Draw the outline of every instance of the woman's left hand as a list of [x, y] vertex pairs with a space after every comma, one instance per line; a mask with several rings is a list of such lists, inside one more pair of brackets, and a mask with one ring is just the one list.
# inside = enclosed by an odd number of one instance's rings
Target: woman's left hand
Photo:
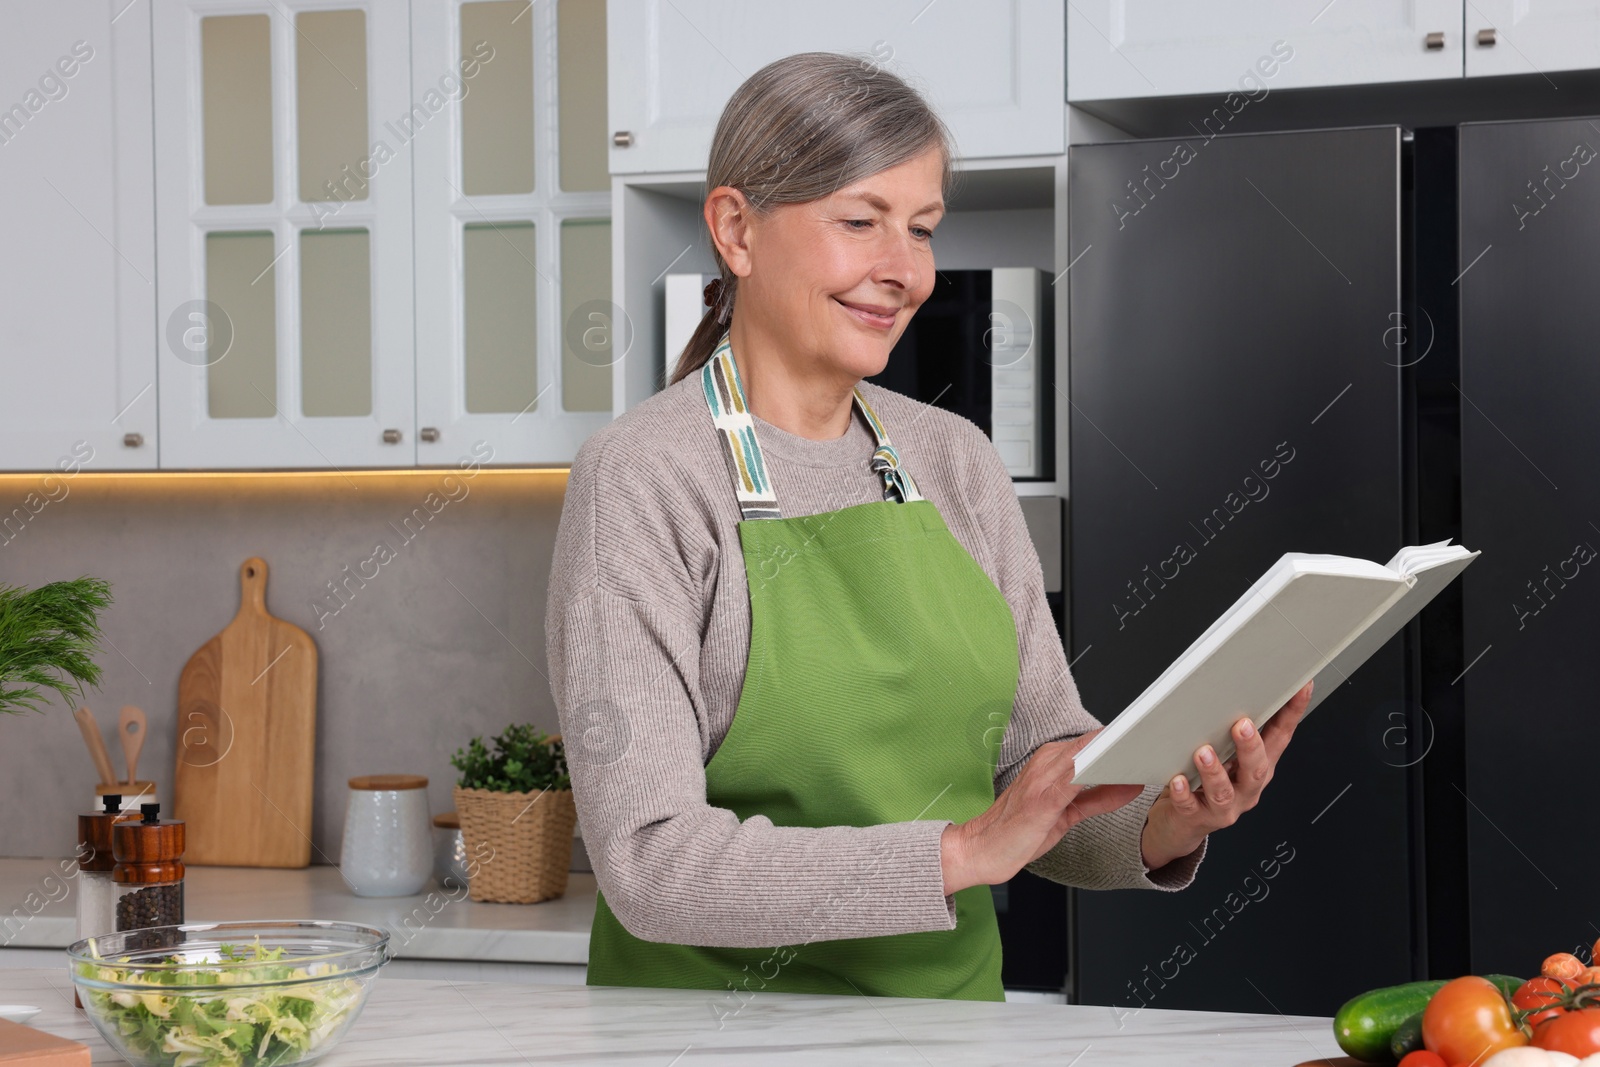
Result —
[[1209, 832], [1232, 825], [1244, 813], [1255, 807], [1294, 731], [1303, 716], [1313, 690], [1310, 681], [1257, 731], [1248, 717], [1238, 720], [1232, 730], [1237, 755], [1222, 764], [1208, 743], [1194, 755], [1201, 780], [1199, 790], [1191, 791], [1185, 776], [1176, 776], [1165, 788], [1148, 813], [1141, 840], [1143, 863], [1153, 871], [1196, 850]]

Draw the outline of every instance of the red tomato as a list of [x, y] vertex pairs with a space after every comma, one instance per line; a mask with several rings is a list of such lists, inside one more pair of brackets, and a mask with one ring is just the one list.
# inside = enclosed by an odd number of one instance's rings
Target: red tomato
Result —
[[[1572, 980], [1539, 976], [1527, 981], [1514, 992], [1512, 999], [1513, 1006], [1518, 1010], [1525, 1011], [1549, 1004], [1553, 1005], [1561, 999], [1566, 991], [1574, 987]], [[1527, 1018], [1528, 1024], [1533, 1027], [1544, 1021], [1565, 1013], [1565, 1009], [1558, 1006], [1552, 1006], [1548, 1010], [1536, 1013]]]
[[1600, 1051], [1600, 1008], [1588, 1008], [1577, 1011], [1565, 1013], [1539, 1026], [1535, 1032], [1533, 1039], [1533, 1046], [1547, 1050], [1565, 1052], [1580, 1059]]
[[1464, 1062], [1480, 1062], [1495, 1052], [1508, 1048], [1527, 1045], [1530, 1039], [1513, 1024], [1510, 1004], [1502, 992], [1485, 978], [1469, 975], [1450, 981], [1431, 998], [1424, 1012], [1422, 1026], [1424, 1043], [1427, 1049], [1438, 1054], [1449, 1064]]
[[1546, 958], [1541, 968], [1541, 976], [1556, 978], [1575, 978], [1586, 971], [1586, 965], [1577, 957], [1569, 953], [1557, 953]]
[[1579, 984], [1600, 984], [1600, 966], [1590, 966], [1586, 971], [1575, 980]]
[[1444, 1059], [1436, 1053], [1423, 1049], [1409, 1053], [1399, 1061], [1399, 1067], [1451, 1067]]

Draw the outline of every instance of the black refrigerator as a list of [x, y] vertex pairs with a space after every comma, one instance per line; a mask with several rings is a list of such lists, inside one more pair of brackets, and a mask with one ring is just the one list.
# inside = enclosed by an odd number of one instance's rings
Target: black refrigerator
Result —
[[[1387, 561], [1415, 532], [1406, 394], [1412, 329], [1410, 144], [1401, 128], [1390, 126], [1074, 146], [1070, 154], [1069, 659], [1087, 709], [1109, 723], [1285, 550], [1334, 553]], [[1424, 932], [1419, 900], [1418, 700], [1404, 638], [1391, 642], [1304, 721], [1258, 808], [1212, 839], [1196, 882], [1184, 891], [1072, 892], [1068, 996], [1076, 1003], [1328, 1015], [1353, 992], [1413, 977]]]
[[1595, 824], [1568, 814], [1585, 794], [1600, 760], [1600, 708], [1591, 671], [1600, 643], [1600, 490], [1595, 468], [1600, 449], [1600, 118], [1460, 126], [1460, 235], [1462, 523], [1464, 542], [1484, 553], [1464, 576], [1465, 769], [1452, 791], [1463, 810], [1471, 864], [1461, 889], [1470, 898], [1471, 967], [1521, 974], [1546, 954], [1571, 950], [1587, 960], [1600, 931], [1600, 855]]
[[1571, 950], [1587, 961], [1600, 928], [1600, 858], [1567, 793], [1582, 793], [1600, 750], [1600, 718], [1582, 684], [1589, 651], [1600, 639], [1600, 577], [1588, 576], [1600, 539], [1596, 411], [1600, 403], [1600, 122], [1579, 119], [1406, 130], [1391, 126], [1074, 146], [1070, 154], [1068, 656], [1088, 710], [1110, 721], [1283, 551], [1330, 552], [1386, 561], [1400, 546], [1452, 538], [1483, 554], [1463, 576], [1302, 723], [1259, 807], [1214, 836], [1196, 882], [1182, 892], [1071, 892], [1068, 997], [1078, 1003], [1329, 1015], [1350, 995], [1384, 984], [1469, 973], [1535, 974], [1546, 954]]

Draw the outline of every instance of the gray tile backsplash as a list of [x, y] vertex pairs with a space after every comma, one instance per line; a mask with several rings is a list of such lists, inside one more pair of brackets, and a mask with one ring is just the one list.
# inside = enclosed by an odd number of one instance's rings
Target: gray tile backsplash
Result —
[[[557, 730], [543, 643], [545, 595], [566, 472], [432, 472], [276, 476], [84, 475], [53, 486], [49, 504], [0, 539], [0, 583], [30, 586], [87, 573], [110, 581], [115, 602], [102, 618], [107, 639], [102, 687], [87, 694], [120, 773], [123, 759], [113, 729], [119, 706], [136, 703], [148, 713], [150, 726], [139, 777], [157, 781], [163, 806], [170, 802], [175, 757], [177, 681], [189, 656], [230, 621], [238, 608], [238, 566], [253, 554], [268, 561], [268, 610], [311, 633], [320, 653], [312, 862], [338, 861], [348, 777], [377, 773], [424, 773], [434, 813], [452, 809], [450, 754], [473, 734], [493, 734], [514, 720]], [[56, 701], [44, 713], [0, 717], [0, 792], [8, 817], [0, 820], [0, 856], [59, 856], [71, 853], [77, 812], [88, 809], [96, 776], [69, 708]], [[41, 476], [0, 475], [0, 516], [10, 515], [33, 491], [44, 497]], [[348, 590], [335, 600], [329, 582]]]

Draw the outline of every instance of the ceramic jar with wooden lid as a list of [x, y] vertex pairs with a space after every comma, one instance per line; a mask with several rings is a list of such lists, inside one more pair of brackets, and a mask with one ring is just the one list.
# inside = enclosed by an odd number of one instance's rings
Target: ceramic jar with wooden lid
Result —
[[[184, 888], [185, 823], [180, 820], [161, 820], [159, 803], [144, 803], [140, 819], [115, 822], [112, 827], [112, 840], [115, 863], [111, 874], [116, 894], [116, 931], [133, 931], [180, 925], [185, 921]], [[152, 932], [148, 938], [129, 937], [128, 948], [166, 947], [162, 940], [171, 934]]]
[[356, 895], [366, 897], [404, 896], [419, 893], [429, 880], [434, 860], [426, 776], [392, 774], [361, 776], [349, 779], [349, 793], [340, 865], [344, 879]]

